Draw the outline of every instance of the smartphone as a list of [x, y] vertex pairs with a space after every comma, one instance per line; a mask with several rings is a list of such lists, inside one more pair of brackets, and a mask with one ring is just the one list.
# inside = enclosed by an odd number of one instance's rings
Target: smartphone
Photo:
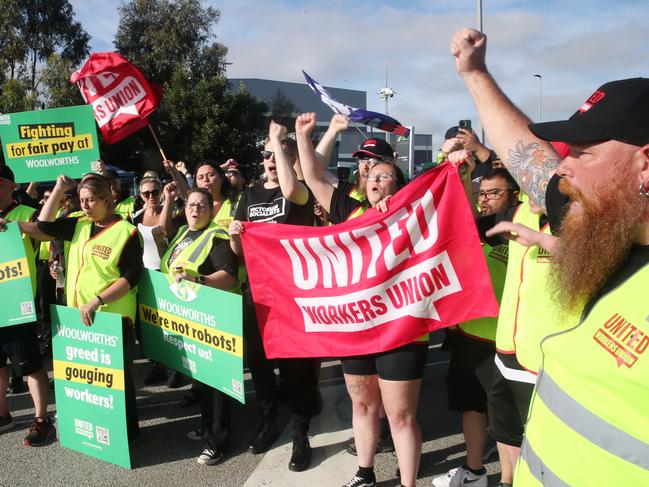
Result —
[[463, 128], [468, 130], [472, 130], [471, 121], [472, 120], [460, 120], [458, 125], [459, 125], [460, 128]]

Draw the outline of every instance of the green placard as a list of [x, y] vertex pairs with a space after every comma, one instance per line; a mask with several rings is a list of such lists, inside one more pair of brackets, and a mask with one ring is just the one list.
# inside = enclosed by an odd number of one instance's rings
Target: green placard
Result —
[[165, 274], [156, 271], [146, 270], [138, 286], [139, 315], [144, 352], [147, 357], [166, 365], [227, 394], [245, 404], [243, 373], [242, 296], [185, 281], [178, 284], [171, 282]]
[[16, 182], [49, 181], [55, 180], [59, 174], [63, 174], [73, 178], [78, 178], [91, 171], [91, 163], [99, 158], [99, 152], [95, 120], [93, 114], [92, 105], [77, 106], [0, 115], [0, 136], [6, 163], [13, 170]]
[[121, 316], [113, 313], [96, 312], [92, 326], [83, 326], [78, 309], [52, 305], [51, 310], [53, 345], [53, 361], [59, 438], [62, 446], [126, 468], [131, 468], [127, 431], [124, 378], [124, 355]]
[[29, 267], [21, 234], [17, 223], [8, 223], [4, 232], [0, 232], [0, 294], [3, 298], [3, 303], [0, 307], [0, 327], [16, 325], [36, 320]]

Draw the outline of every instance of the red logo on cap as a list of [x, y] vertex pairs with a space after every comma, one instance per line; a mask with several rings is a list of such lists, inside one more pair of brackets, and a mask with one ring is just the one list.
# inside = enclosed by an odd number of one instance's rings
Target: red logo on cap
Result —
[[595, 91], [578, 110], [582, 113], [587, 111], [595, 104], [600, 101], [605, 97], [605, 93], [600, 91]]

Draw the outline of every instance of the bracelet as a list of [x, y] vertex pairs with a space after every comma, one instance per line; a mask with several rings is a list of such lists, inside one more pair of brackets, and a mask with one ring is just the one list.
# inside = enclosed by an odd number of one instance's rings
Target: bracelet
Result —
[[200, 284], [204, 284], [206, 280], [204, 275], [198, 275], [195, 282]]
[[102, 306], [106, 304], [100, 295], [101, 294], [97, 294], [96, 296], [99, 301]]

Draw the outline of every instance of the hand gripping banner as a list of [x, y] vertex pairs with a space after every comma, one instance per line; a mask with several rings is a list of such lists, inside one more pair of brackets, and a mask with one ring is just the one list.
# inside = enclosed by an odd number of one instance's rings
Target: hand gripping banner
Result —
[[158, 106], [160, 102], [160, 92], [149, 84], [137, 67], [130, 63], [118, 53], [106, 52], [93, 53], [83, 67], [72, 74], [70, 81], [77, 84], [86, 103], [92, 105], [95, 118], [106, 142], [112, 144], [121, 140], [147, 126], [148, 122], [148, 117]]
[[255, 306], [267, 356], [271, 358], [306, 357], [338, 357], [375, 353], [392, 349], [414, 341], [428, 332], [484, 316], [497, 316], [498, 308], [470, 208], [456, 169], [447, 163], [432, 169], [399, 191], [389, 202], [389, 211], [384, 213], [371, 209], [362, 216], [331, 227], [309, 227], [262, 223], [245, 223], [242, 241]]

